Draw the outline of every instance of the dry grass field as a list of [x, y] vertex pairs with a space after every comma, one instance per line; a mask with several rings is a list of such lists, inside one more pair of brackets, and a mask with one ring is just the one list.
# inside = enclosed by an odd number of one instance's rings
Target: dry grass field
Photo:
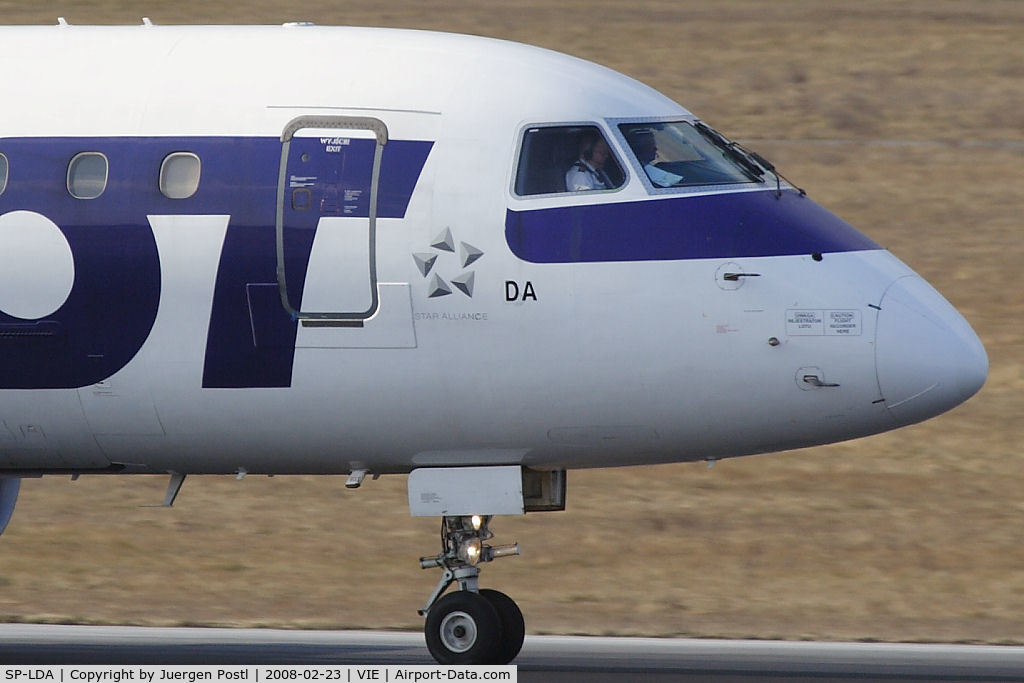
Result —
[[[1024, 245], [1024, 2], [863, 1], [839, 4], [807, 0], [687, 2], [672, 0], [527, 0], [512, 3], [442, 0], [253, 1], [245, 4], [182, 0], [152, 8], [142, 1], [0, 2], [2, 23], [51, 23], [61, 14], [73, 23], [135, 23], [145, 14], [158, 23], [277, 23], [290, 20], [439, 29], [507, 38], [567, 51], [628, 73], [662, 90], [732, 137], [749, 141], [819, 201], [889, 248], [925, 276], [967, 316], [986, 343], [992, 365], [988, 384], [975, 399], [943, 417], [890, 434], [829, 447], [700, 465], [570, 473], [569, 510], [497, 521], [498, 542], [521, 541], [525, 554], [487, 566], [483, 579], [517, 598], [532, 632], [1024, 643]], [[436, 522], [408, 517], [403, 477], [384, 478], [347, 492], [341, 478], [193, 478], [170, 511], [138, 508], [161, 500], [166, 479], [86, 477], [73, 484], [64, 477], [26, 481], [12, 524], [0, 542], [0, 620], [29, 621], [327, 627], [420, 628], [419, 608], [438, 577], [417, 568], [416, 557], [436, 552]]]

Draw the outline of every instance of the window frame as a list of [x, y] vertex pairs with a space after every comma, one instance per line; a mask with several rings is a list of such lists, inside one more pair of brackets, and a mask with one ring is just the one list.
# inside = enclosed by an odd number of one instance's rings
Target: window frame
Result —
[[[590, 196], [622, 192], [630, 183], [631, 177], [630, 166], [624, 163], [622, 151], [617, 142], [614, 132], [602, 123], [594, 120], [577, 120], [579, 121], [543, 122], [533, 122], [522, 125], [518, 135], [512, 165], [509, 191], [512, 197], [521, 200], [530, 200], [538, 198]], [[618, 167], [622, 177], [621, 182], [615, 187], [606, 189], [584, 190], [562, 190], [551, 192], [540, 192], [524, 194], [518, 193], [519, 179], [524, 151], [530, 133], [537, 130], [560, 129], [582, 129], [591, 128], [596, 130], [607, 144], [611, 154], [611, 158]], [[563, 177], [573, 162], [578, 157], [578, 153], [567, 161], [568, 165], [561, 172]]]
[[3, 173], [0, 176], [0, 195], [3, 195], [9, 183], [10, 167], [9, 159], [4, 153], [0, 152], [0, 162], [2, 162]]
[[680, 114], [673, 116], [645, 117], [626, 117], [607, 120], [617, 142], [624, 150], [628, 150], [627, 160], [630, 168], [634, 170], [647, 192], [652, 195], [701, 194], [727, 192], [743, 192], [764, 189], [765, 181], [752, 179], [744, 182], [714, 183], [660, 187], [653, 183], [634, 152], [622, 129], [622, 125], [649, 125], [669, 123], [684, 123], [693, 127], [702, 120], [692, 115]]
[[[69, 194], [74, 198], [80, 200], [93, 200], [102, 196], [105, 192], [109, 184], [110, 166], [109, 159], [104, 153], [97, 151], [84, 151], [76, 154], [68, 163], [66, 181], [66, 186]], [[104, 173], [101, 190], [96, 194], [89, 196], [79, 196], [72, 188], [72, 171], [78, 161], [85, 157], [97, 157], [102, 159], [104, 163]]]
[[[158, 189], [165, 198], [173, 200], [182, 200], [191, 198], [197, 193], [201, 184], [202, 172], [202, 160], [196, 153], [184, 150], [169, 152], [161, 162], [158, 179]], [[195, 181], [189, 194], [180, 196], [169, 194], [167, 186], [165, 182], [165, 174], [169, 162], [177, 158], [193, 158], [198, 165], [198, 171], [195, 175]]]

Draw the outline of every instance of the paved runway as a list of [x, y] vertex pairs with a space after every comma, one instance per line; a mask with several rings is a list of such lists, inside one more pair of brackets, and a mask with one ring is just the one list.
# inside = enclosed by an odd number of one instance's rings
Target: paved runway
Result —
[[[668, 639], [529, 636], [517, 661], [520, 681], [747, 681], [782, 681], [801, 680], [1024, 681], [1024, 648], [1016, 647]], [[34, 625], [0, 624], [0, 664], [433, 664], [418, 633], [257, 630]]]

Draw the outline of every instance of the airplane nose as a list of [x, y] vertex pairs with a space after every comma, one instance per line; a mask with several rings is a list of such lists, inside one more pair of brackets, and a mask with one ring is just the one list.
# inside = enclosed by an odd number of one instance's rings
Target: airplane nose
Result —
[[880, 303], [876, 335], [876, 368], [879, 387], [890, 415], [901, 425], [912, 424], [944, 412], [967, 400], [983, 386], [987, 377], [988, 359], [984, 347], [970, 325], [939, 293], [920, 277], [913, 275], [896, 280], [887, 290]]

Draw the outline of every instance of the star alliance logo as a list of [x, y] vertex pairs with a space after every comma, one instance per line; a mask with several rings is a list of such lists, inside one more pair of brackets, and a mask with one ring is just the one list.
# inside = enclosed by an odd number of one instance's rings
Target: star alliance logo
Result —
[[450, 228], [446, 228], [431, 241], [430, 246], [434, 251], [430, 252], [416, 252], [412, 254], [415, 263], [424, 278], [428, 278], [428, 298], [435, 298], [451, 295], [454, 288], [472, 299], [475, 281], [475, 271], [465, 269], [485, 255], [481, 250], [465, 242], [459, 242], [458, 255], [463, 272], [445, 281], [433, 267], [445, 253], [456, 254], [455, 242]]

